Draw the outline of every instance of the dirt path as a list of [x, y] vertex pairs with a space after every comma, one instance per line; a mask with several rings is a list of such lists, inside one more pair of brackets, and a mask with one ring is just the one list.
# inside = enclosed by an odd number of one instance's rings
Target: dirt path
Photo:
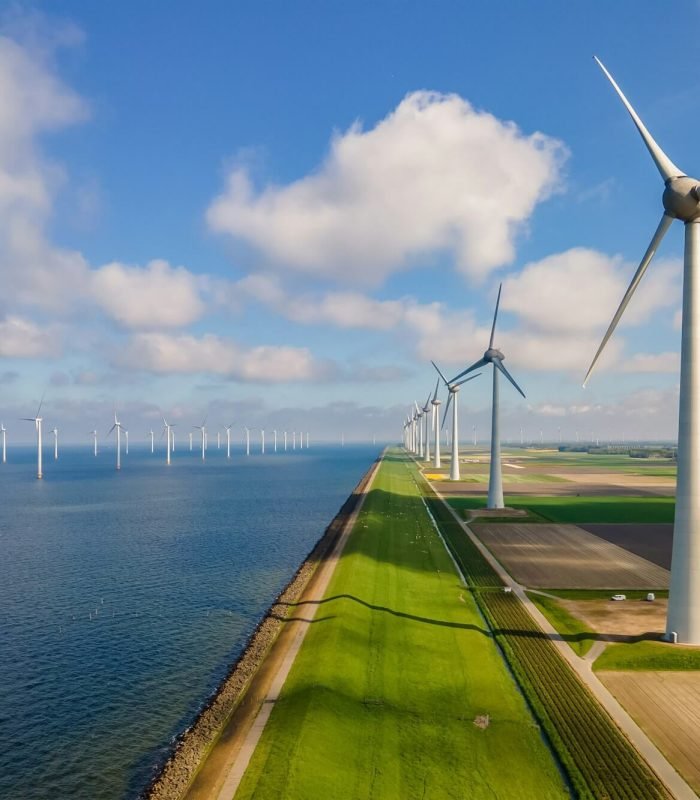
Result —
[[499, 576], [506, 584], [510, 585], [527, 610], [545, 634], [551, 639], [563, 658], [568, 662], [581, 680], [605, 709], [676, 800], [697, 800], [697, 796], [690, 786], [617, 700], [591, 669], [591, 662], [577, 656], [555, 628], [539, 610], [527, 595], [524, 586], [516, 582], [495, 557], [445, 500], [437, 487], [433, 484], [432, 488], [452, 515]]

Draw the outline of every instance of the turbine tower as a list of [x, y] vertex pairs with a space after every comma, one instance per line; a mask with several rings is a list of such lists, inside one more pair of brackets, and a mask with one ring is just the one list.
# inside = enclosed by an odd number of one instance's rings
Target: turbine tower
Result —
[[35, 418], [24, 418], [25, 421], [30, 421], [35, 423], [37, 435], [37, 479], [43, 479], [42, 460], [42, 424], [43, 420], [40, 415], [41, 408], [43, 404], [43, 398], [42, 396]]
[[174, 426], [168, 423], [163, 416], [164, 430], [164, 434], [165, 432], [167, 437], [166, 450], [167, 454], [166, 457], [166, 461], [167, 465], [171, 465], [171, 430]]
[[205, 460], [206, 442], [206, 420], [207, 418], [206, 415], [201, 426], [192, 426], [196, 429], [201, 430], [201, 456], [203, 461]]
[[108, 437], [112, 431], [116, 430], [116, 469], [121, 470], [121, 433], [122, 425], [117, 416], [116, 412], [115, 410], [114, 419], [114, 423], [111, 429], [107, 432]]
[[618, 323], [663, 238], [675, 218], [685, 225], [678, 443], [677, 456], [677, 484], [670, 586], [666, 633], [668, 640], [700, 645], [700, 302], [700, 181], [688, 176], [672, 162], [655, 141], [610, 74], [599, 59], [595, 59], [629, 113], [664, 182], [662, 200], [664, 211], [659, 224], [595, 356], [584, 381], [585, 386], [597, 361]]
[[284, 443], [284, 450], [286, 453], [287, 449], [287, 432], [286, 429], [283, 433]]
[[438, 394], [440, 378], [438, 378], [433, 396], [431, 401], [432, 409], [432, 420], [434, 439], [434, 458], [433, 465], [436, 469], [441, 467], [440, 438], [439, 411], [439, 407], [441, 403], [437, 396]]
[[93, 430], [91, 433], [93, 437], [93, 442], [94, 456], [96, 457], [98, 453], [97, 434], [97, 430]]
[[261, 428], [260, 430], [261, 436], [261, 454], [265, 454], [265, 430]]
[[226, 434], [227, 452], [227, 459], [230, 459], [231, 455], [230, 454], [230, 441], [231, 443], [230, 433], [232, 426], [233, 425], [229, 425], [225, 427]]
[[273, 430], [274, 442], [274, 451], [276, 454], [277, 450], [277, 429]]
[[129, 451], [129, 435], [128, 430], [125, 429], [124, 433], [125, 435], [125, 454], [128, 455]]
[[423, 414], [422, 408], [418, 406], [417, 402], [414, 401], [415, 411], [415, 419], [418, 438], [418, 456], [421, 460], [424, 456], [423, 427], [421, 421]]
[[246, 426], [245, 425], [246, 443], [246, 455], [249, 456], [250, 454], [250, 429]]
[[428, 414], [432, 411], [431, 404], [431, 396], [429, 392], [426, 402], [423, 408], [424, 424], [424, 459], [426, 463], [430, 463], [431, 458], [430, 453], [430, 435]]
[[448, 399], [445, 410], [441, 427], [443, 427], [451, 404], [452, 404], [452, 452], [451, 457], [450, 480], [460, 481], [459, 451], [458, 436], [458, 423], [457, 394], [461, 385], [479, 376], [480, 372], [460, 381], [453, 380], [448, 382], [435, 363], [431, 361], [443, 382], [448, 390]]
[[7, 460], [6, 457], [6, 429], [4, 423], [0, 423], [0, 432], [2, 435], [2, 463], [5, 464]]
[[154, 432], [152, 429], [149, 431], [150, 437], [151, 452], [153, 455], [154, 451]]
[[189, 447], [190, 453], [193, 449], [193, 435], [191, 431], [189, 434]]
[[473, 371], [489, 364], [493, 364], [491, 449], [488, 499], [487, 508], [495, 509], [504, 507], [502, 480], [500, 429], [499, 421], [499, 372], [503, 374], [524, 398], [525, 395], [503, 364], [504, 354], [493, 346], [500, 300], [502, 285], [499, 285], [498, 293], [488, 348], [481, 359], [454, 377], [453, 382]]
[[52, 433], [54, 437], [54, 460], [58, 460], [58, 430], [55, 426], [52, 432]]

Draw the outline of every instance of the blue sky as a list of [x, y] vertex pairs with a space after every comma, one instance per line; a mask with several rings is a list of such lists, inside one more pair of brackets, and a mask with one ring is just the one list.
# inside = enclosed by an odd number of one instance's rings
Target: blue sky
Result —
[[[603, 437], [674, 437], [676, 421], [682, 233], [678, 223], [668, 235], [601, 369], [584, 391], [581, 378], [661, 215], [661, 182], [633, 126], [590, 55], [600, 55], [668, 155], [690, 174], [700, 174], [700, 161], [688, 123], [700, 101], [700, 80], [691, 55], [700, 19], [700, 4], [677, 2], [673, 14], [657, 3], [270, 2], [234, 3], [148, 2], [52, 2], [5, 5], [0, 42], [0, 85], [7, 99], [0, 118], [0, 269], [4, 288], [0, 302], [0, 415], [9, 421], [27, 413], [47, 386], [46, 417], [77, 440], [84, 425], [105, 424], [116, 402], [134, 429], [148, 429], [162, 409], [186, 426], [208, 413], [220, 423], [310, 428], [318, 438], [394, 436], [408, 402], [424, 398], [433, 382], [430, 357], [454, 373], [483, 353], [498, 282], [505, 281], [499, 343], [528, 398], [503, 391], [505, 433], [573, 437], [577, 431]], [[475, 423], [486, 436], [490, 382], [482, 378], [461, 392], [463, 430]], [[32, 434], [13, 423], [15, 440]]]

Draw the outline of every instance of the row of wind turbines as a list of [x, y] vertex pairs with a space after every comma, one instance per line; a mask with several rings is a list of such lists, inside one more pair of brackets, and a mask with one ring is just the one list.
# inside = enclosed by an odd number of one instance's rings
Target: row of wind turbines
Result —
[[[594, 357], [584, 381], [585, 386], [664, 237], [675, 219], [684, 223], [685, 239], [684, 249], [678, 444], [677, 457], [677, 482], [670, 585], [666, 629], [666, 639], [700, 646], [700, 180], [689, 176], [674, 163], [659, 146], [602, 62], [595, 56], [596, 61], [629, 114], [664, 184], [662, 199], [663, 211], [657, 228]], [[489, 346], [481, 359], [448, 381], [438, 372], [449, 393], [448, 400], [453, 406], [451, 479], [459, 479], [459, 464], [457, 418], [457, 391], [475, 370], [491, 364], [493, 368], [491, 450], [488, 508], [503, 508], [500, 451], [498, 374], [503, 374], [519, 392], [523, 393], [503, 365], [504, 355], [493, 347], [498, 301]], [[439, 466], [438, 408], [437, 391], [439, 380], [435, 393], [422, 409], [415, 405], [404, 426], [404, 442], [410, 451], [429, 460], [428, 415], [431, 409], [435, 448], [435, 465]], [[424, 426], [420, 425], [421, 416], [425, 416]]]
[[[116, 440], [116, 469], [121, 470], [122, 452], [122, 436], [125, 444], [125, 455], [129, 454], [129, 433], [115, 411], [113, 424], [107, 433], [108, 438], [114, 431]], [[35, 423], [37, 447], [37, 479], [43, 479], [43, 420], [41, 413], [43, 397], [38, 407], [35, 417], [21, 419]], [[291, 450], [308, 449], [310, 438], [309, 432], [291, 431], [291, 438], [286, 430], [281, 432], [280, 448], [286, 453], [289, 444]], [[175, 448], [175, 424], [169, 422], [163, 417], [164, 426], [161, 435], [166, 437], [166, 464], [170, 466]], [[260, 435], [260, 453], [265, 454], [266, 450], [265, 429], [242, 426], [245, 433], [245, 455], [251, 456], [251, 432], [259, 431]], [[207, 417], [201, 424], [192, 426], [193, 430], [200, 430], [201, 458], [205, 460], [208, 447]], [[0, 431], [2, 450], [2, 464], [7, 463], [7, 428], [0, 422]], [[224, 427], [225, 434], [226, 458], [231, 460], [231, 431], [234, 426], [231, 424]], [[54, 438], [54, 461], [59, 459], [59, 431], [55, 426], [51, 432]], [[98, 457], [98, 430], [90, 431], [94, 456]], [[147, 433], [151, 453], [155, 454], [155, 433], [152, 429]], [[273, 428], [273, 452], [278, 453], [278, 431]], [[189, 442], [189, 450], [193, 452], [193, 431], [188, 434]], [[217, 449], [221, 449], [221, 431], [217, 430]]]

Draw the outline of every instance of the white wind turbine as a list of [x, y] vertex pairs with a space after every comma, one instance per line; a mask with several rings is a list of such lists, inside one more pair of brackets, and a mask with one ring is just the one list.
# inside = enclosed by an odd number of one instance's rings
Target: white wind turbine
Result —
[[96, 429], [91, 432], [91, 433], [93, 437], [93, 444], [94, 456], [96, 457], [98, 453], [97, 433]]
[[429, 438], [430, 434], [428, 413], [432, 411], [431, 406], [431, 395], [429, 393], [423, 409], [424, 423], [424, 458], [425, 462], [429, 463], [431, 459], [430, 452], [430, 445]]
[[119, 420], [115, 410], [114, 419], [114, 423], [111, 429], [107, 432], [108, 437], [112, 431], [116, 430], [116, 469], [121, 470], [121, 431], [123, 426]]
[[150, 444], [151, 452], [153, 455], [154, 451], [154, 432], [152, 429], [149, 431], [150, 439]]
[[201, 426], [192, 426], [196, 429], [200, 430], [201, 434], [201, 456], [203, 461], [205, 460], [206, 442], [206, 420], [207, 418], [206, 415]]
[[43, 398], [42, 396], [35, 418], [24, 418], [25, 421], [30, 421], [35, 423], [37, 435], [37, 479], [43, 479], [42, 460], [42, 424], [43, 420], [40, 415], [41, 408], [43, 404]]
[[190, 453], [193, 449], [193, 435], [191, 431], [189, 434], [189, 447]]
[[167, 440], [166, 445], [166, 461], [167, 465], [171, 465], [171, 431], [174, 426], [168, 423], [164, 416], [163, 418], [164, 428], [164, 433], [166, 433]]
[[309, 447], [309, 433], [307, 430], [306, 435], [306, 448], [308, 451]]
[[245, 430], [246, 438], [246, 455], [249, 456], [250, 454], [250, 429], [246, 426], [244, 426]]
[[276, 454], [277, 450], [277, 429], [273, 430], [274, 443], [273, 448], [274, 446], [274, 451]]
[[700, 181], [687, 175], [672, 162], [655, 141], [603, 64], [596, 58], [598, 64], [612, 85], [631, 117], [664, 182], [662, 201], [664, 209], [660, 222], [594, 358], [584, 381], [585, 386], [598, 359], [610, 338], [663, 238], [675, 218], [685, 224], [679, 411], [679, 427], [677, 457], [677, 483], [670, 586], [666, 633], [669, 640], [700, 645], [700, 317]]
[[423, 416], [423, 412], [422, 408], [418, 406], [417, 402], [414, 401], [415, 411], [414, 416], [418, 438], [418, 456], [422, 459], [424, 455], [423, 431], [423, 427], [421, 420]]
[[432, 411], [432, 420], [434, 439], [434, 459], [433, 464], [434, 468], [441, 468], [440, 438], [439, 409], [441, 402], [437, 397], [438, 393], [440, 379], [438, 378], [432, 400], [431, 399]]
[[52, 428], [52, 433], [54, 437], [54, 460], [58, 460], [58, 430], [55, 426], [53, 430]]
[[265, 454], [265, 430], [261, 428], [260, 430], [261, 436], [261, 454]]
[[219, 450], [221, 446], [221, 436], [220, 431], [217, 431], [217, 450]]
[[0, 423], [0, 432], [2, 435], [2, 463], [5, 464], [7, 460], [6, 457], [6, 430], [4, 423]]
[[450, 480], [456, 481], [460, 480], [458, 421], [458, 405], [457, 400], [459, 389], [461, 385], [479, 376], [481, 372], [458, 381], [456, 378], [448, 382], [435, 363], [431, 362], [448, 390], [448, 399], [445, 410], [441, 428], [444, 424], [451, 404], [452, 404], [452, 448], [451, 457]]
[[287, 432], [286, 429], [283, 433], [284, 443], [284, 450], [286, 453], [287, 449]]
[[520, 394], [525, 397], [523, 392], [503, 364], [504, 354], [493, 346], [502, 287], [500, 284], [498, 293], [488, 348], [482, 358], [456, 376], [453, 380], [457, 380], [473, 371], [489, 364], [493, 365], [491, 450], [488, 499], [487, 508], [504, 508], [502, 481], [499, 402], [499, 372], [504, 375]]
[[230, 454], [230, 448], [231, 438], [230, 431], [231, 433], [232, 424], [225, 427], [226, 434], [227, 454], [227, 459], [230, 459], [231, 455]]
[[129, 455], [129, 434], [128, 430], [124, 429], [125, 439], [125, 455]]

